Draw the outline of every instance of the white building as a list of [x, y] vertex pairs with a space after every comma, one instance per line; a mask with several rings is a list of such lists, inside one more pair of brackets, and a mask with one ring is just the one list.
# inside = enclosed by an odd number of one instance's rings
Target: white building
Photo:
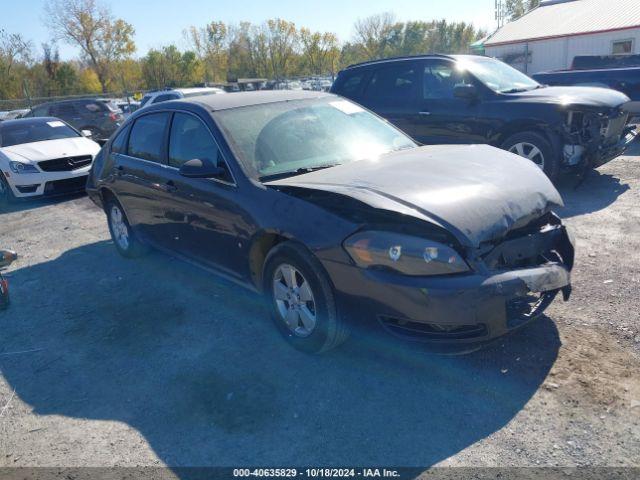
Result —
[[494, 33], [484, 44], [486, 55], [498, 58], [526, 73], [531, 74], [544, 71], [570, 68], [574, 57], [581, 55], [599, 55], [640, 54], [640, 0], [543, 0], [539, 6], [517, 20], [507, 24]]

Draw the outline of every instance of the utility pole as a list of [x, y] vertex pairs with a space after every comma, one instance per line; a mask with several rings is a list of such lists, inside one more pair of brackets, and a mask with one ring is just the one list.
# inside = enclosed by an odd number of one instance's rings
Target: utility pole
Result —
[[503, 26], [507, 17], [506, 6], [504, 0], [495, 0], [495, 19], [497, 23], [497, 27], [500, 28]]

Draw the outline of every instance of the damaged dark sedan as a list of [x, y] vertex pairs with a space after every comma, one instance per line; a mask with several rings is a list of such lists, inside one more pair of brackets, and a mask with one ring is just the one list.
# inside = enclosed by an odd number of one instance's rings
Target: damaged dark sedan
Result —
[[440, 344], [480, 345], [516, 329], [539, 316], [560, 292], [568, 300], [574, 253], [571, 237], [552, 209], [563, 204], [560, 196], [546, 176], [532, 162], [488, 145], [420, 147], [394, 126], [350, 101], [329, 94], [289, 91], [216, 95], [163, 103], [133, 114], [95, 158], [86, 189], [94, 202], [104, 209], [115, 246], [126, 257], [138, 256], [151, 246], [199, 264], [249, 288], [264, 293], [276, 325], [292, 345], [304, 351], [321, 352], [337, 346], [348, 337], [352, 317], [405, 339]]

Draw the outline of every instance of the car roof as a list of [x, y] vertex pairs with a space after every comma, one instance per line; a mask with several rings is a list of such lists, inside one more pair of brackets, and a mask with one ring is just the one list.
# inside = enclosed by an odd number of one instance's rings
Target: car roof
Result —
[[335, 96], [327, 93], [298, 90], [275, 90], [273, 91], [264, 91], [242, 92], [220, 95], [214, 94], [182, 99], [178, 102], [196, 104], [204, 107], [211, 111], [217, 111], [256, 105], [290, 101], [322, 98]]
[[419, 55], [402, 56], [386, 58], [367, 61], [350, 65], [344, 69], [346, 70], [380, 64], [397, 62], [398, 61], [415, 60], [433, 58], [443, 58], [453, 60], [464, 57], [474, 57], [474, 55], [458, 55], [436, 54], [423, 54]]
[[6, 120], [0, 123], [0, 128], [7, 126], [15, 125], [20, 124], [38, 124], [47, 122], [56, 121], [62, 122], [67, 124], [58, 118], [54, 117], [30, 117], [28, 118], [22, 118], [18, 119]]

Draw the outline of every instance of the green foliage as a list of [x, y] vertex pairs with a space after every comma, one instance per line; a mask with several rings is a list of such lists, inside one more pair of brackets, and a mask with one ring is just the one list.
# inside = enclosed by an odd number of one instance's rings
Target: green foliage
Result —
[[[79, 61], [65, 62], [60, 60], [55, 43], [43, 45], [42, 57], [34, 62], [30, 43], [17, 34], [10, 35], [0, 31], [0, 99], [25, 97], [25, 87], [32, 97], [68, 95], [111, 91], [132, 92], [148, 89], [192, 86], [206, 82], [223, 82], [240, 78], [281, 78], [291, 76], [334, 74], [347, 65], [376, 58], [429, 53], [466, 53], [470, 44], [486, 34], [469, 23], [442, 20], [398, 22], [392, 14], [384, 13], [357, 20], [354, 25], [355, 34], [351, 40], [341, 44], [334, 33], [308, 30], [281, 18], [270, 19], [259, 25], [243, 22], [233, 26], [214, 20], [201, 27], [191, 26], [183, 32], [189, 46], [184, 52], [174, 44], [152, 49], [139, 59], [131, 57], [135, 49], [133, 27], [122, 19], [117, 19], [97, 0], [51, 0], [46, 6], [47, 22], [55, 38], [78, 47], [81, 53]], [[536, 0], [520, 0], [527, 5], [534, 4]]]

